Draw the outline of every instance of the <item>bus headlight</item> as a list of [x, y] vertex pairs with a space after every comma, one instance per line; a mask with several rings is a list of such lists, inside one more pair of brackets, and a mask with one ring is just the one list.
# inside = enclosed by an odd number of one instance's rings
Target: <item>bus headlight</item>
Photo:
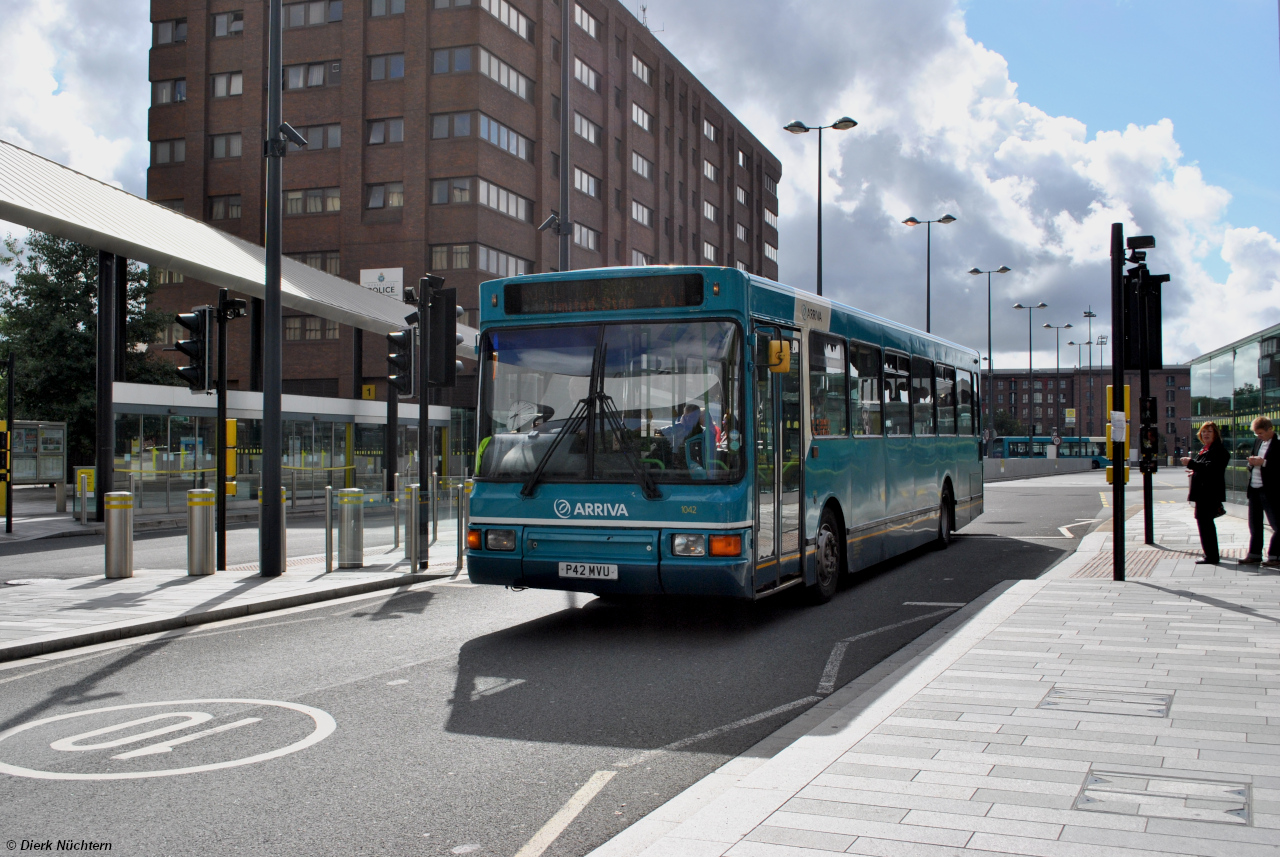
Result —
[[672, 539], [672, 553], [677, 556], [706, 556], [706, 537], [702, 534], [673, 534]]
[[515, 550], [516, 544], [516, 534], [514, 530], [502, 529], [490, 529], [485, 532], [486, 539], [485, 541], [487, 549], [497, 551], [511, 551]]

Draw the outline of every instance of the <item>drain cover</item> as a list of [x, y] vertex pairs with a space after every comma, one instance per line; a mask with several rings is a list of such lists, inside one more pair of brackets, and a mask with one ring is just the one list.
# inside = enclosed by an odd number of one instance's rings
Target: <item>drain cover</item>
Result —
[[1081, 810], [1148, 817], [1242, 825], [1248, 825], [1250, 818], [1250, 787], [1249, 783], [1205, 780], [1115, 772], [1090, 769], [1074, 807]]
[[1148, 717], [1167, 717], [1172, 700], [1172, 694], [1160, 694], [1134, 691], [1061, 688], [1054, 686], [1037, 707], [1042, 709], [1059, 710]]

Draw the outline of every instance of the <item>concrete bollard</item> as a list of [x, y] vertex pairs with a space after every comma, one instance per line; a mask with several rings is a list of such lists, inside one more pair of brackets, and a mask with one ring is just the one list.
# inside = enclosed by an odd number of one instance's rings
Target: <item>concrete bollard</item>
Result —
[[111, 492], [105, 495], [105, 523], [106, 527], [105, 550], [105, 576], [109, 579], [129, 578], [133, 576], [133, 496], [128, 492]]
[[216, 500], [216, 493], [211, 487], [187, 490], [187, 525], [188, 533], [187, 554], [188, 576], [202, 576], [214, 574], [215, 569], [215, 529], [214, 516]]
[[364, 491], [358, 488], [342, 489], [337, 492], [339, 511], [338, 536], [338, 569], [363, 568], [363, 529]]
[[[286, 489], [281, 485], [280, 499], [281, 510], [280, 555], [281, 570], [287, 569], [287, 524]], [[259, 498], [259, 513], [258, 526], [260, 539], [259, 554], [261, 556], [262, 547], [261, 543], [263, 490], [261, 487], [258, 492]]]
[[420, 485], [412, 484], [406, 487], [409, 495], [406, 513], [406, 532], [405, 557], [409, 564], [409, 568], [411, 572], [417, 571], [421, 555], [421, 535], [419, 502], [420, 498]]

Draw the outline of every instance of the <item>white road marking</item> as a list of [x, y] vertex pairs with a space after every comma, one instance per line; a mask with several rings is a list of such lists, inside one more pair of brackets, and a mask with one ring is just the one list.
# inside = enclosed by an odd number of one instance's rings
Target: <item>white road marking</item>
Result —
[[473, 690], [470, 696], [470, 701], [475, 702], [483, 697], [491, 696], [524, 683], [525, 679], [508, 679], [499, 677], [477, 676], [473, 680]]
[[796, 708], [822, 701], [820, 696], [808, 696], [757, 714], [676, 741], [662, 747], [646, 751], [616, 763], [615, 767], [625, 768], [639, 764], [658, 754], [677, 750], [745, 726], [768, 719]]
[[254, 723], [259, 722], [261, 718], [249, 717], [231, 723], [225, 724], [168, 741], [161, 742], [111, 757], [116, 760], [123, 760], [148, 755], [171, 752], [173, 747], [201, 738], [227, 731]]
[[842, 661], [849, 644], [874, 635], [899, 628], [910, 624], [926, 620], [953, 612], [954, 607], [948, 607], [943, 609], [888, 625], [841, 640], [835, 644], [824, 669], [817, 690], [817, 694], [824, 695], [832, 693]]
[[515, 857], [540, 857], [546, 850], [616, 774], [616, 771], [597, 771], [541, 829], [516, 853]]
[[917, 606], [940, 607], [947, 607], [958, 608], [966, 606], [966, 602], [937, 602], [915, 601], [903, 602], [903, 606]]
[[[203, 712], [168, 712], [112, 725], [53, 741], [50, 745], [51, 749], [64, 752], [107, 749], [155, 737], [204, 723], [213, 719], [213, 715]], [[94, 743], [81, 743], [89, 739], [126, 730], [143, 724], [179, 718], [181, 722], [173, 723], [145, 732], [128, 735], [122, 738]]]
[[408, 683], [408, 679], [398, 679], [385, 682], [389, 686], [394, 686]]

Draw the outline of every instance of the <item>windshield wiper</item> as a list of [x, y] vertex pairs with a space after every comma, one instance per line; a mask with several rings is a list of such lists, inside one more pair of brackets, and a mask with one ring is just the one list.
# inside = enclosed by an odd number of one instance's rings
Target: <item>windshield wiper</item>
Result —
[[560, 444], [565, 437], [576, 435], [581, 425], [592, 412], [592, 402], [596, 395], [592, 394], [578, 402], [563, 428], [556, 435], [539, 460], [533, 472], [523, 483], [520, 494], [525, 497], [532, 497], [535, 487], [541, 480], [543, 473]]
[[625, 459], [632, 470], [647, 499], [654, 500], [661, 499], [662, 495], [656, 486], [648, 469], [644, 467], [638, 452], [632, 445], [630, 438], [625, 429], [621, 416], [614, 403], [612, 398], [600, 390], [592, 396], [599, 402], [603, 414], [610, 423], [617, 437]]

